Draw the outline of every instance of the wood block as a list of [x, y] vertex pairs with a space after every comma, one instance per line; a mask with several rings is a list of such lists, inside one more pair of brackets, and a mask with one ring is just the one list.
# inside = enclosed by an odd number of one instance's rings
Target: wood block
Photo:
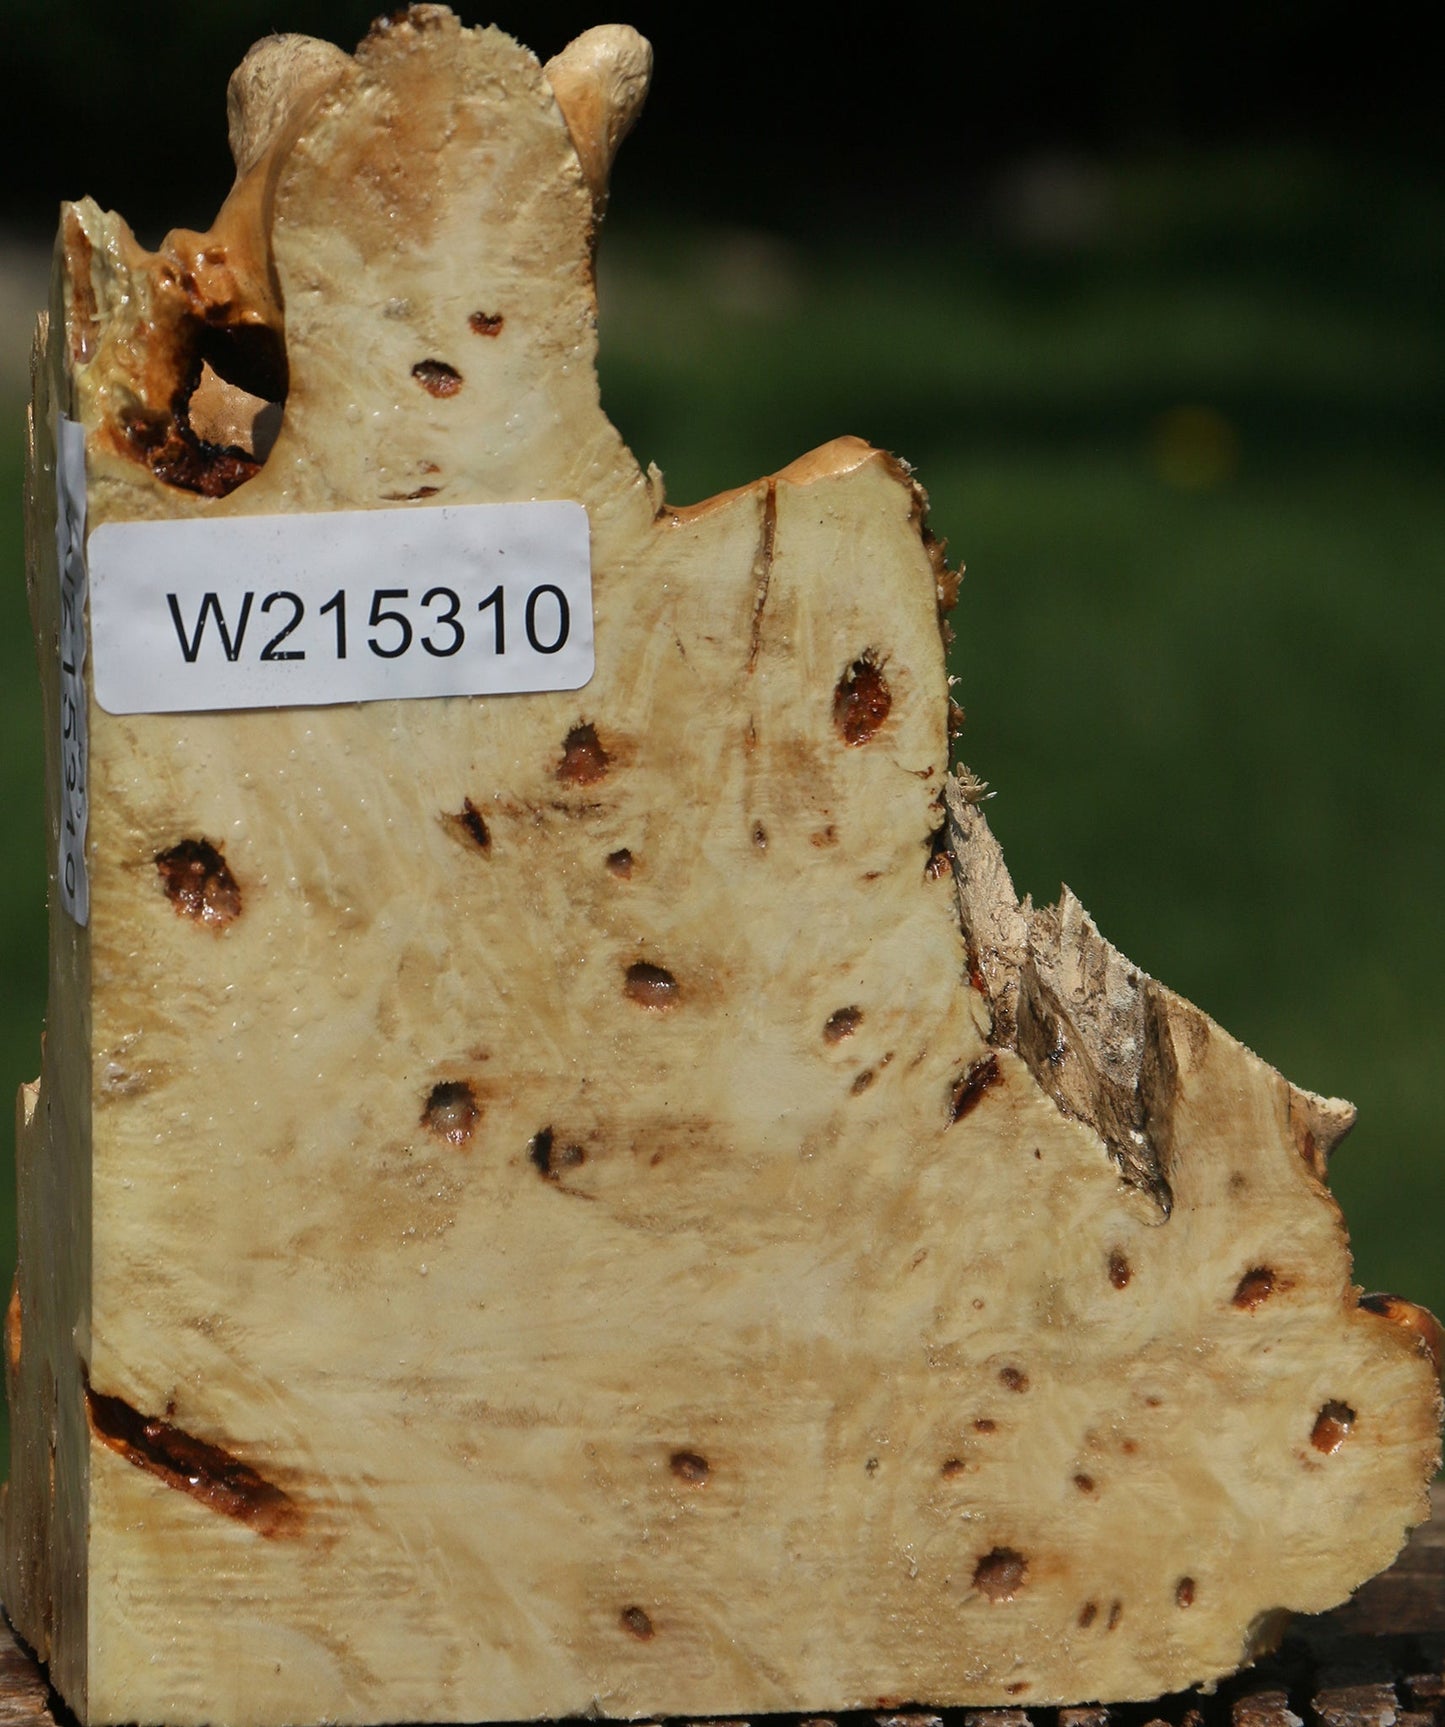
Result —
[[154, 255], [90, 202], [66, 206], [38, 372], [29, 512], [32, 605], [44, 672], [54, 852], [65, 821], [55, 447], [62, 416], [84, 428], [89, 529], [377, 510], [379, 560], [397, 512], [549, 499], [583, 504], [589, 524], [596, 672], [582, 689], [169, 713], [108, 713], [88, 683], [88, 922], [51, 897], [51, 1000], [42, 1079], [21, 1094], [21, 1268], [6, 1334], [16, 1440], [5, 1514], [4, 1599], [81, 1721], [235, 1724], [737, 1714], [954, 1704], [1002, 1710], [1150, 1697], [1230, 1672], [1278, 1635], [1282, 1612], [1324, 1609], [1388, 1562], [1426, 1508], [1440, 1413], [1429, 1322], [1405, 1304], [1360, 1306], [1324, 1162], [1351, 1109], [1301, 1092], [1106, 945], [1076, 901], [1019, 905], [968, 776], [950, 777], [943, 616], [957, 591], [905, 466], [846, 438], [747, 488], [680, 510], [625, 449], [597, 402], [592, 260], [609, 164], [647, 86], [646, 44], [621, 27], [587, 35], [545, 69], [507, 37], [421, 5], [377, 26], [355, 55], [289, 37], [263, 43], [232, 85], [237, 186], [209, 234], [173, 233]]
[[1318, 1691], [1313, 1699], [1314, 1711], [1319, 1727], [1395, 1727], [1400, 1715], [1399, 1705], [1394, 1686], [1386, 1683], [1338, 1687]]
[[1261, 1690], [1248, 1692], [1234, 1700], [1231, 1713], [1233, 1727], [1304, 1727], [1301, 1718], [1290, 1709], [1288, 1693], [1281, 1689], [1268, 1688]]

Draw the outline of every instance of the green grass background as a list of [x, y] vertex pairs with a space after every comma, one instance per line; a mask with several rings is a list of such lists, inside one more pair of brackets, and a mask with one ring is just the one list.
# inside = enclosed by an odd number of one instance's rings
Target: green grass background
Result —
[[[932, 524], [967, 567], [952, 663], [968, 718], [959, 749], [997, 793], [988, 810], [1021, 890], [1051, 899], [1065, 879], [1129, 958], [1192, 999], [1301, 1085], [1353, 1098], [1362, 1113], [1330, 1176], [1353, 1230], [1359, 1281], [1445, 1308], [1445, 1171], [1436, 1105], [1444, 1029], [1439, 873], [1445, 829], [1440, 659], [1445, 628], [1445, 329], [1438, 314], [1445, 253], [1445, 196], [1395, 169], [1282, 154], [1036, 166], [1007, 177], [966, 218], [944, 209], [770, 236], [618, 214], [603, 246], [603, 399], [640, 458], [659, 462], [679, 503], [752, 479], [838, 433], [857, 433], [910, 459], [933, 498]], [[44, 926], [37, 686], [22, 594], [20, 403], [8, 401], [0, 434], [0, 964], [0, 1080], [7, 1091], [36, 1072], [43, 1011]], [[9, 1169], [0, 1176], [0, 1256], [14, 1256]]]

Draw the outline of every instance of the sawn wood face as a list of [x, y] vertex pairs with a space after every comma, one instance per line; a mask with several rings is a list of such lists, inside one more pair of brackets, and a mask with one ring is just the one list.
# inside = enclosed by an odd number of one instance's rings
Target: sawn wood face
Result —
[[83, 1721], [270, 1724], [832, 1710], [896, 1700], [1019, 1705], [1149, 1697], [1230, 1671], [1275, 1630], [1278, 1609], [1321, 1610], [1389, 1561], [1426, 1508], [1439, 1405], [1426, 1339], [1397, 1313], [1360, 1309], [1322, 1159], [1348, 1108], [1304, 1095], [1106, 946], [1077, 903], [1021, 908], [965, 780], [950, 781], [942, 614], [956, 593], [905, 467], [846, 437], [739, 492], [679, 511], [625, 449], [597, 403], [592, 257], [608, 162], [645, 89], [645, 51], [628, 31], [586, 37], [546, 70], [507, 38], [427, 5], [375, 30], [355, 57], [281, 38], [237, 76], [239, 185], [210, 236], [173, 235], [154, 256], [90, 203], [66, 207], [36, 426], [31, 582], [43, 664], [55, 583], [50, 441], [57, 407], [87, 426], [91, 527], [122, 520], [576, 498], [591, 518], [597, 674], [580, 692], [117, 719], [91, 703], [90, 929], [53, 914], [50, 1037], [22, 1136], [21, 1270], [9, 1334], [16, 1445], [6, 1516], [5, 1602]]

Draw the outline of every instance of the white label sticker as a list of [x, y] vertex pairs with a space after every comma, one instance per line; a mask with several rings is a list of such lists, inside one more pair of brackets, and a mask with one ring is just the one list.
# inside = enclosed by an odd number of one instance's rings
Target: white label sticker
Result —
[[111, 714], [159, 713], [577, 689], [589, 681], [594, 668], [589, 529], [584, 506], [569, 501], [102, 525], [90, 536], [89, 567], [96, 700]]
[[88, 729], [84, 666], [86, 654], [86, 571], [85, 538], [86, 505], [85, 432], [80, 424], [59, 416], [56, 428], [56, 531], [60, 595], [59, 660], [60, 796], [57, 874], [62, 907], [80, 926], [88, 923], [89, 899], [85, 848], [88, 819]]

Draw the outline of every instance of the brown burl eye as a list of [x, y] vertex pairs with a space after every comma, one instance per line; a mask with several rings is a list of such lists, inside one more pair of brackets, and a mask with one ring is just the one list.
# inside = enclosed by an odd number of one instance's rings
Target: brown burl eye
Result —
[[834, 724], [844, 743], [855, 748], [869, 743], [882, 729], [891, 711], [892, 694], [875, 651], [870, 648], [845, 670], [835, 688], [833, 708]]
[[222, 926], [235, 920], [243, 910], [241, 890], [221, 851], [206, 839], [186, 839], [156, 855], [154, 860], [164, 892], [178, 913], [203, 924]]

